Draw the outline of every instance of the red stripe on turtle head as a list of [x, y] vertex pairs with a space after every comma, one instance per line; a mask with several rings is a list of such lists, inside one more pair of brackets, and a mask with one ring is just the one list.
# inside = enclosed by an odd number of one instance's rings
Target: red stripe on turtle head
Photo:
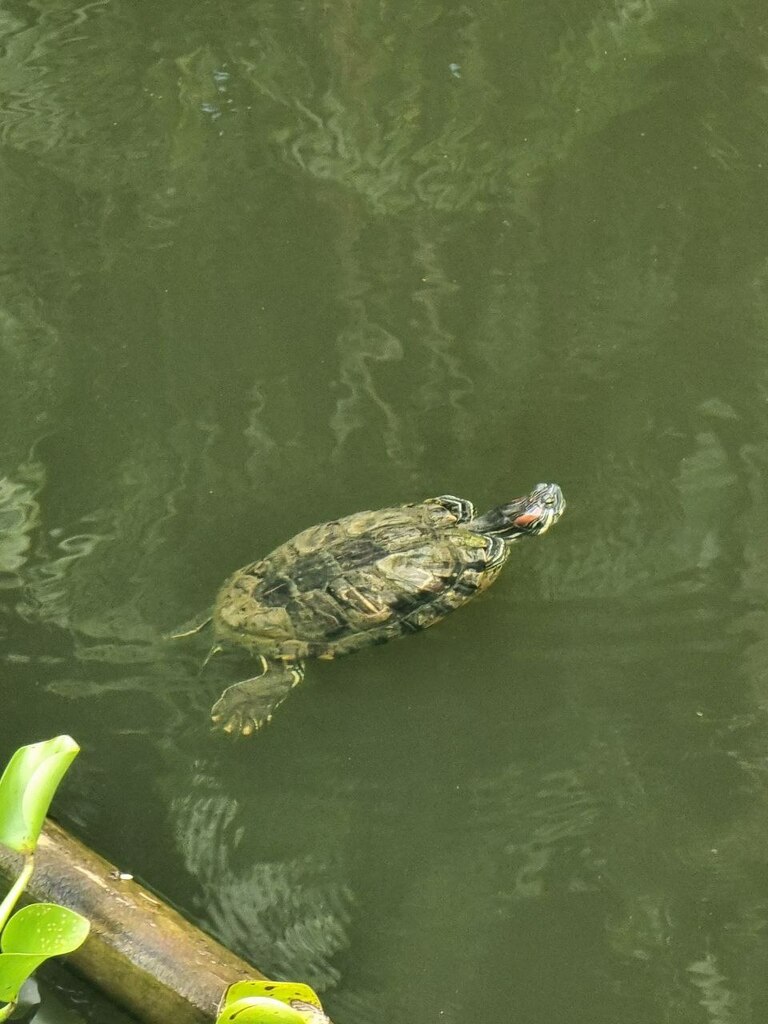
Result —
[[536, 522], [540, 517], [540, 513], [527, 512], [520, 515], [514, 519], [514, 525], [523, 528]]

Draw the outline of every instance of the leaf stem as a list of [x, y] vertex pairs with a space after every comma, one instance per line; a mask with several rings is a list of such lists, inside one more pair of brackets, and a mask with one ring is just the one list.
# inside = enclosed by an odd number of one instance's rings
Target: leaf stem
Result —
[[0, 1022], [7, 1020], [11, 1015], [15, 1009], [17, 1004], [15, 1001], [0, 1006]]
[[[34, 855], [32, 851], [24, 855], [24, 861], [22, 869], [18, 877], [0, 905], [0, 932], [3, 930], [18, 900], [25, 888], [34, 870]], [[0, 1016], [0, 1021], [6, 1018]]]

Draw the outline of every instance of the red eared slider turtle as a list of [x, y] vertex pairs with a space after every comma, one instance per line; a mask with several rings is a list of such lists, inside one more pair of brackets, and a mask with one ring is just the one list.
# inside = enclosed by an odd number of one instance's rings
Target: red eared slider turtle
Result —
[[303, 677], [305, 658], [330, 659], [431, 626], [493, 584], [507, 558], [512, 543], [521, 537], [542, 534], [562, 516], [566, 503], [557, 484], [538, 484], [530, 494], [478, 516], [469, 500], [447, 495], [412, 504], [361, 512], [306, 529], [262, 559], [236, 571], [218, 592], [211, 618], [196, 629], [213, 622], [216, 652], [231, 644], [245, 648], [260, 662], [261, 674], [229, 686], [211, 710], [214, 723], [227, 732], [249, 735], [270, 719], [274, 710]]

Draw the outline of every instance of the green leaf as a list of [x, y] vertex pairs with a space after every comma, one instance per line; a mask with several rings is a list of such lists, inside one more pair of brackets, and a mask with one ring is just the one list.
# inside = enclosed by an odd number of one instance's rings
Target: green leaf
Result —
[[222, 1006], [226, 1007], [229, 1003], [250, 997], [267, 997], [291, 1005], [295, 1002], [304, 1003], [322, 1009], [321, 1003], [317, 995], [311, 987], [303, 983], [285, 982], [279, 982], [267, 980], [248, 980], [234, 983], [227, 989]]
[[24, 954], [0, 954], [0, 1002], [14, 1002], [23, 984], [47, 958], [46, 956], [36, 956]]
[[247, 997], [227, 1004], [225, 1008], [217, 1018], [216, 1024], [263, 1024], [306, 1024], [307, 1019], [301, 1012], [278, 1000], [266, 997]]
[[50, 956], [67, 954], [80, 947], [89, 934], [90, 924], [86, 918], [70, 909], [52, 903], [36, 903], [21, 909], [9, 921], [0, 938], [0, 947], [3, 953], [20, 953]]
[[[324, 1024], [328, 1021], [317, 994], [307, 985], [303, 983], [247, 980], [235, 983], [229, 987], [225, 993], [217, 1024], [236, 1020], [241, 1024], [257, 1024], [262, 1020], [279, 1022], [300, 1021], [304, 1024]], [[239, 1016], [249, 1007], [261, 1008], [275, 1002], [281, 1004], [284, 1008], [288, 1008], [293, 1016], [277, 1017], [269, 1017], [249, 1016], [245, 1017]], [[238, 1015], [232, 1016], [236, 1007]]]
[[80, 748], [70, 736], [62, 735], [49, 740], [19, 748], [11, 758], [0, 780], [0, 843], [23, 854], [34, 850], [46, 815], [56, 789]]
[[85, 941], [90, 929], [90, 923], [83, 917], [70, 909], [51, 904], [34, 904], [22, 909], [10, 919], [0, 938], [0, 1000], [7, 1002], [14, 1001], [22, 984], [44, 961], [53, 956], [66, 954], [76, 949]]

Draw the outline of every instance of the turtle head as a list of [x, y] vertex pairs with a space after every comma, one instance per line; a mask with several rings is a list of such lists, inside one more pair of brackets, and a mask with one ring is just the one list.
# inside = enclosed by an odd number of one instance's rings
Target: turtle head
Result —
[[501, 536], [505, 541], [511, 542], [523, 536], [533, 536], [542, 534], [561, 518], [566, 506], [561, 489], [556, 484], [540, 483], [529, 494], [502, 505], [473, 520], [470, 527], [473, 531]]

